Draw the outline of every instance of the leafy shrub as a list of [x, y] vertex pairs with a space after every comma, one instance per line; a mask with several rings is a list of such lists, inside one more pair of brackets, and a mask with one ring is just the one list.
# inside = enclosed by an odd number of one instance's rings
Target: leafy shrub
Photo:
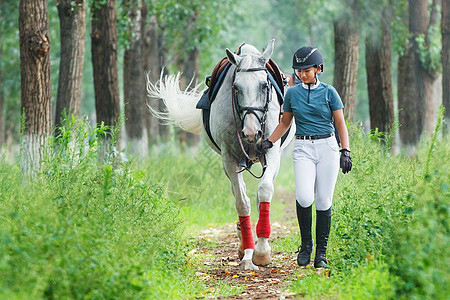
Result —
[[[306, 292], [308, 296], [333, 294], [344, 299], [353, 299], [346, 292], [353, 284], [352, 278], [358, 282], [360, 287], [357, 294], [364, 298], [445, 299], [450, 292], [448, 287], [449, 277], [447, 270], [449, 265], [449, 186], [450, 144], [447, 136], [439, 140], [439, 126], [430, 141], [424, 136], [415, 157], [391, 156], [381, 150], [386, 145], [380, 145], [372, 134], [365, 135], [359, 128], [351, 127], [352, 155], [354, 167], [351, 173], [339, 176], [333, 206], [333, 216], [328, 255], [331, 268], [331, 278], [323, 277], [300, 279], [293, 284], [292, 289], [299, 292]], [[376, 287], [382, 284], [385, 294], [370, 294], [370, 288], [374, 282]], [[372, 276], [366, 276], [369, 267]], [[309, 287], [318, 286], [316, 291]]]
[[411, 188], [419, 181], [419, 175], [416, 171], [420, 166], [416, 160], [383, 154], [381, 146], [378, 142], [373, 140], [372, 136], [364, 134], [361, 128], [353, 127], [352, 132], [352, 155], [354, 166], [349, 174], [339, 176], [333, 206], [333, 221], [330, 240], [330, 256], [332, 265], [343, 269], [356, 266], [367, 259], [379, 256], [384, 248], [388, 244], [394, 228], [408, 218], [413, 202], [409, 195]]
[[[21, 172], [17, 166], [0, 161], [0, 298], [176, 298], [194, 294], [201, 288], [197, 282], [190, 279], [189, 270], [184, 263], [182, 231], [177, 209], [165, 196], [165, 192], [157, 183], [146, 180], [147, 175], [142, 171], [132, 171], [129, 164], [113, 165], [109, 163], [101, 164], [97, 162], [98, 137], [84, 123], [64, 132], [68, 142], [56, 141], [55, 153], [51, 151], [43, 165], [43, 171], [35, 176], [32, 181], [22, 179]], [[80, 133], [80, 139], [73, 138]]]
[[403, 298], [414, 299], [446, 299], [450, 293], [448, 269], [450, 265], [449, 234], [449, 213], [450, 207], [449, 203], [450, 195], [449, 187], [450, 183], [450, 144], [447, 138], [438, 143], [439, 130], [443, 117], [443, 110], [441, 109], [437, 127], [435, 133], [425, 149], [423, 165], [425, 165], [423, 179], [416, 185], [408, 196], [413, 200], [414, 205], [410, 211], [410, 218], [395, 228], [392, 234], [391, 244], [386, 250], [386, 255], [390, 262], [390, 271], [400, 279], [397, 288], [397, 294]]

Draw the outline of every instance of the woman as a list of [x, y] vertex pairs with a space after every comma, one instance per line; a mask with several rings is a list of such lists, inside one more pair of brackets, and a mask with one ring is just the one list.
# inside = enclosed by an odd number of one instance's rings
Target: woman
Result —
[[[312, 204], [315, 199], [316, 215], [316, 253], [314, 261], [314, 268], [323, 268], [327, 267], [326, 251], [331, 222], [331, 214], [332, 200], [335, 186], [340, 166], [344, 174], [350, 172], [352, 165], [348, 133], [343, 113], [343, 104], [336, 90], [331, 86], [319, 81], [318, 74], [323, 71], [323, 57], [318, 49], [309, 46], [298, 49], [293, 56], [293, 64], [294, 74], [302, 83], [288, 89], [283, 107], [284, 112], [279, 124], [271, 136], [261, 144], [263, 150], [270, 148], [289, 128], [293, 117], [295, 117], [296, 131], [296, 138], [293, 156], [296, 191], [297, 216], [301, 234], [301, 247], [298, 254], [297, 261], [299, 266], [309, 265], [313, 248], [313, 240], [311, 232], [312, 214]], [[342, 148], [339, 155], [339, 147], [334, 133], [333, 118], [340, 138]]]

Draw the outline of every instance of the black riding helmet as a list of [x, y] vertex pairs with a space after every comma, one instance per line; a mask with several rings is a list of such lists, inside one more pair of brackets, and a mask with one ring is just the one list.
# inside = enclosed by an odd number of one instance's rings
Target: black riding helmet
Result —
[[310, 46], [306, 46], [299, 49], [294, 53], [293, 58], [293, 63], [292, 67], [294, 70], [297, 69], [306, 69], [315, 66], [315, 67], [322, 66], [321, 70], [323, 73], [323, 58], [319, 50]]

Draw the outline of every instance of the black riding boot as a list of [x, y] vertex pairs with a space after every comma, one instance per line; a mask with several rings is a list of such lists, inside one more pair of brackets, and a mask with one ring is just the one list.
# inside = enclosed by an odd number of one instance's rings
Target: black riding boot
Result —
[[300, 229], [301, 237], [301, 249], [299, 249], [298, 254], [297, 261], [299, 266], [307, 266], [310, 262], [311, 254], [313, 250], [313, 246], [314, 242], [313, 241], [311, 232], [312, 214], [312, 205], [306, 208], [301, 207], [297, 200], [296, 203], [296, 208], [298, 221]]
[[316, 253], [314, 261], [314, 268], [327, 268], [327, 261], [326, 256], [327, 244], [330, 230], [331, 220], [331, 206], [328, 210], [324, 211], [316, 211]]

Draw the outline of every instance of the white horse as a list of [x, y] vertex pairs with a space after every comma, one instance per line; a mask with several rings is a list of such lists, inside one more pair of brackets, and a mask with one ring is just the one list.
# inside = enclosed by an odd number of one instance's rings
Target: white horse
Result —
[[[158, 118], [175, 124], [187, 131], [195, 133], [202, 132], [208, 144], [218, 153], [222, 156], [223, 168], [230, 181], [239, 220], [238, 224], [240, 268], [244, 270], [257, 270], [258, 266], [267, 266], [271, 260], [271, 249], [268, 241], [270, 236], [270, 223], [269, 218], [270, 204], [274, 191], [273, 182], [279, 170], [281, 149], [279, 140], [264, 154], [258, 153], [258, 145], [263, 140], [269, 137], [278, 124], [281, 110], [275, 89], [268, 77], [268, 72], [266, 66], [273, 52], [274, 40], [270, 41], [262, 54], [252, 45], [244, 44], [240, 49], [240, 54], [235, 54], [226, 48], [227, 59], [232, 63], [215, 98], [210, 107], [210, 132], [213, 142], [204, 130], [201, 110], [195, 108], [202, 93], [198, 92], [199, 86], [184, 92], [179, 89], [179, 74], [175, 76], [171, 75], [162, 78], [156, 86], [147, 81], [147, 89], [150, 97], [160, 99], [165, 103], [167, 109], [165, 113], [152, 111]], [[250, 219], [251, 204], [249, 198], [246, 194], [246, 186], [243, 179], [242, 168], [242, 161], [251, 162], [262, 162], [264, 171], [258, 186], [257, 199], [257, 208], [259, 212], [258, 222], [256, 227], [257, 241], [255, 246]], [[292, 139], [294, 132], [292, 127], [283, 147]]]

